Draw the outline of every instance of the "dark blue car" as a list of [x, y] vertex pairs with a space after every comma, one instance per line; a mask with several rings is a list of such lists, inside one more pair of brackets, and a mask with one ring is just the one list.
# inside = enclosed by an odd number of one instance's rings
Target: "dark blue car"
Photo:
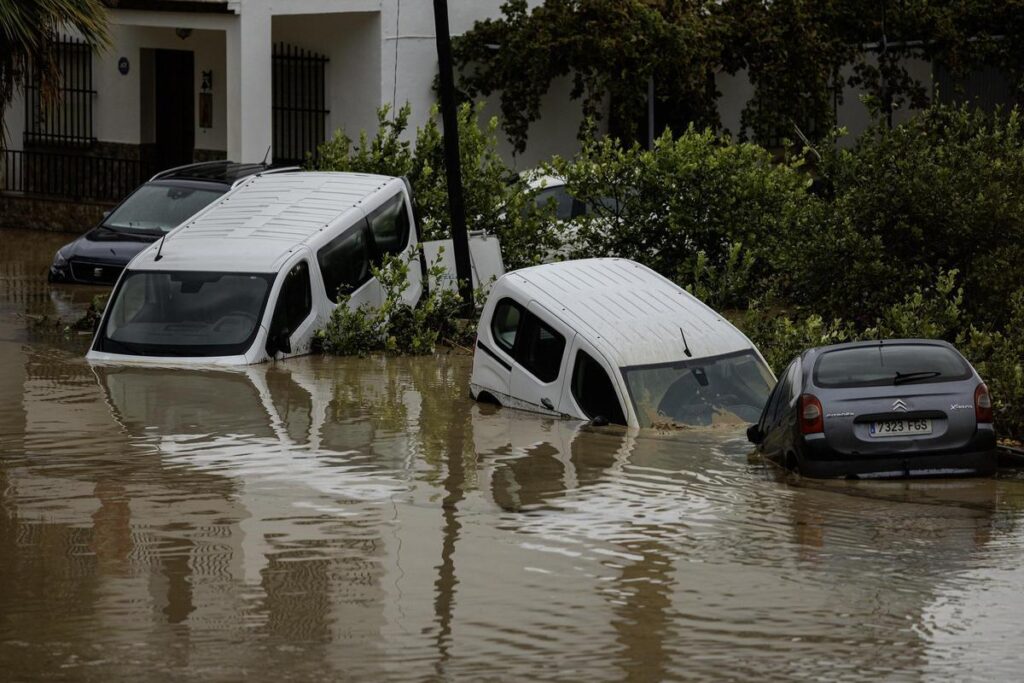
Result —
[[809, 349], [793, 360], [781, 376], [757, 423], [748, 429], [748, 437], [765, 459], [806, 476], [870, 478], [921, 476], [985, 475], [994, 472], [997, 462], [992, 405], [987, 387], [969, 362], [951, 344], [933, 340], [908, 339], [849, 343]]
[[[48, 281], [108, 285], [114, 284], [127, 263], [144, 248], [224, 194], [239, 182], [252, 175], [269, 171], [265, 164], [241, 164], [228, 161], [216, 161], [188, 165], [163, 171], [138, 188], [106, 215], [99, 225], [57, 251], [48, 274]], [[295, 169], [274, 169], [281, 172]]]

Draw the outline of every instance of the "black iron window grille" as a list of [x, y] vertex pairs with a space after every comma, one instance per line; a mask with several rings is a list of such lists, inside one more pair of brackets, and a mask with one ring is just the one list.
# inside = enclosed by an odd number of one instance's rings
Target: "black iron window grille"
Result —
[[96, 92], [93, 87], [92, 60], [92, 48], [84, 42], [70, 37], [61, 37], [54, 41], [54, 65], [60, 74], [53, 97], [47, 98], [42, 88], [42, 65], [36, 64], [31, 67], [25, 87], [25, 122], [24, 143], [29, 144], [39, 144], [65, 146], [86, 146], [96, 142], [93, 132], [93, 102]]
[[273, 150], [274, 161], [278, 163], [305, 163], [310, 156], [315, 158], [318, 146], [326, 140], [328, 111], [325, 90], [327, 57], [287, 44], [279, 43], [274, 45], [272, 56], [272, 108]]

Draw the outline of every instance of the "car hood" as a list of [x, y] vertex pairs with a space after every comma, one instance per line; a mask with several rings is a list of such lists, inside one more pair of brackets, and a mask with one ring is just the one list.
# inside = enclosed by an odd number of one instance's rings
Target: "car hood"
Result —
[[122, 233], [115, 233], [99, 228], [95, 228], [73, 242], [60, 249], [67, 259], [73, 258], [97, 261], [107, 263], [126, 264], [137, 254], [156, 240], [159, 236], [149, 235], [129, 235]]

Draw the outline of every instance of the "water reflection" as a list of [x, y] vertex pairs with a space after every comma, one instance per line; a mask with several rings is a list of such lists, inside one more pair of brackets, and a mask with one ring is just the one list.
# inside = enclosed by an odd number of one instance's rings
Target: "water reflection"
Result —
[[[1021, 665], [1015, 614], [1022, 586], [1024, 482], [1013, 478], [943, 482], [810, 482], [782, 477], [749, 462], [742, 430], [690, 430], [665, 434], [592, 427], [474, 404], [465, 392], [471, 363], [465, 355], [410, 359], [304, 359], [226, 371], [89, 366], [79, 359], [83, 340], [32, 336], [23, 317], [28, 300], [46, 308], [45, 286], [30, 282], [0, 305], [0, 668], [14, 679], [163, 677], [423, 680], [496, 678], [685, 680], [818, 677], [848, 679], [1010, 677]], [[31, 277], [8, 266], [2, 277]]]

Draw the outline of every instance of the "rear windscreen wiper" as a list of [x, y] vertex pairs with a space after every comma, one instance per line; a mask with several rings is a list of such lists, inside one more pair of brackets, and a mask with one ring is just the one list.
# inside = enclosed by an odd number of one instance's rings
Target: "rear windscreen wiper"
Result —
[[893, 381], [894, 386], [895, 385], [926, 379], [929, 379], [941, 375], [941, 372], [935, 371], [919, 371], [907, 373], [901, 373], [897, 371]]

